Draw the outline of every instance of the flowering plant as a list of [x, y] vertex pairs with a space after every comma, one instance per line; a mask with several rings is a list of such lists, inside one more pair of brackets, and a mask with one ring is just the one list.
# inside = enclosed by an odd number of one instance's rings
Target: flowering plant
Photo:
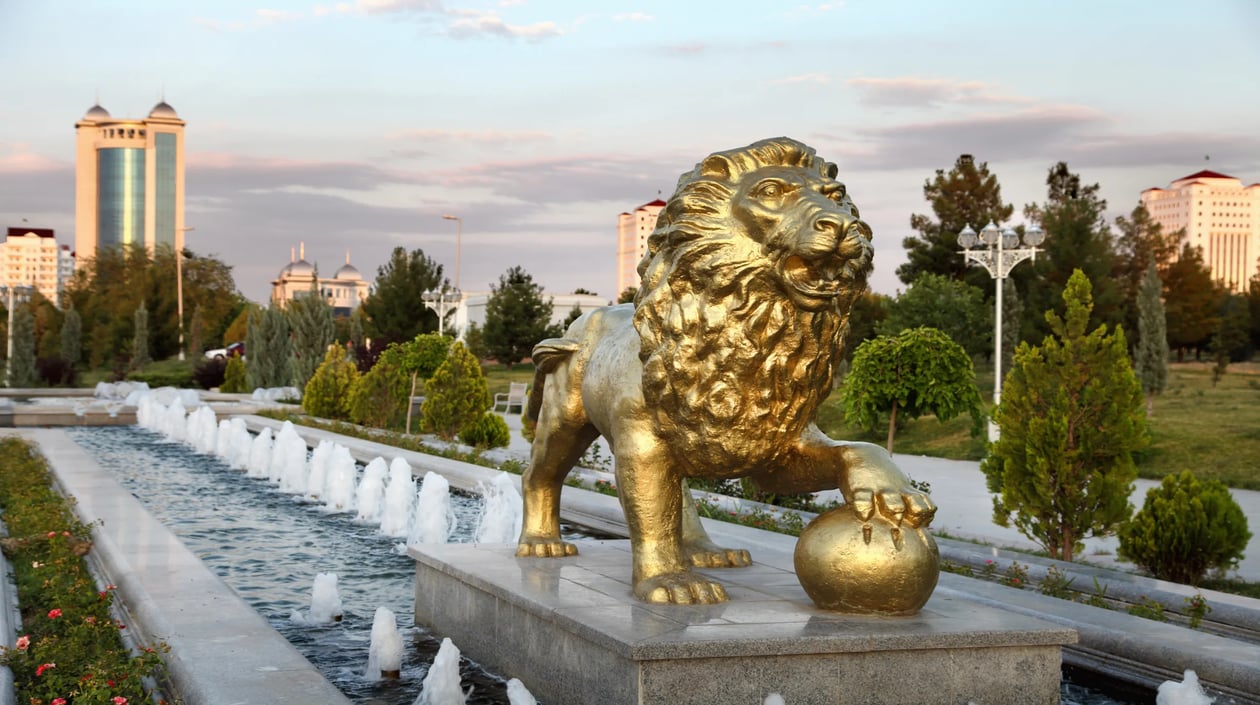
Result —
[[160, 669], [165, 645], [132, 656], [119, 635], [125, 625], [112, 619], [113, 585], [99, 589], [82, 556], [90, 528], [77, 520], [67, 499], [54, 492], [44, 461], [21, 439], [4, 439], [0, 441], [0, 504], [10, 536], [36, 536], [38, 540], [8, 542], [3, 548], [11, 557], [24, 631], [11, 648], [0, 647], [0, 663], [11, 668], [18, 702], [31, 705], [118, 705], [148, 701], [142, 680]]

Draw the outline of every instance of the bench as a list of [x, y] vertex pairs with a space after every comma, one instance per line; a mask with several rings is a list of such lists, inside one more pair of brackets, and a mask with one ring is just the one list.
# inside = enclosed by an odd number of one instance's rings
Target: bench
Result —
[[497, 412], [500, 405], [504, 405], [504, 413], [510, 413], [512, 406], [517, 406], [522, 414], [528, 397], [528, 387], [527, 383], [510, 383], [509, 391], [505, 393], [496, 393], [494, 397], [494, 403], [492, 409]]

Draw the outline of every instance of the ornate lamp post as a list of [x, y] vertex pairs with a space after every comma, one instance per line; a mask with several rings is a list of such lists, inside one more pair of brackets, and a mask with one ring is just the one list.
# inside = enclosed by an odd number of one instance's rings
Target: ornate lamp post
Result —
[[[991, 220], [978, 234], [968, 225], [958, 235], [959, 243], [963, 248], [963, 256], [968, 261], [981, 264], [995, 281], [995, 305], [994, 362], [995, 374], [993, 400], [995, 408], [1000, 402], [1002, 379], [1002, 333], [1003, 281], [1017, 264], [1028, 259], [1034, 260], [1039, 246], [1044, 241], [1044, 232], [1036, 225], [1026, 231], [1023, 238], [1024, 247], [1020, 247], [1020, 237], [1013, 228], [1000, 230]], [[989, 441], [996, 441], [998, 437], [997, 425], [990, 421], [988, 427]]]
[[422, 293], [422, 300], [426, 307], [437, 312], [439, 319], [439, 334], [444, 336], [444, 321], [447, 313], [458, 306], [463, 293], [457, 288], [439, 290], [430, 290]]

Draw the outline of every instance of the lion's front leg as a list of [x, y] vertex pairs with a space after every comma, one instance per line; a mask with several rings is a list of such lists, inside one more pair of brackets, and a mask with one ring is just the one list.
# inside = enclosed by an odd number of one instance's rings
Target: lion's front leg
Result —
[[681, 486], [682, 518], [681, 532], [683, 556], [692, 566], [708, 568], [743, 567], [751, 565], [752, 561], [748, 549], [726, 548], [718, 545], [710, 538], [701, 521], [688, 485], [684, 480]]
[[935, 515], [936, 507], [927, 495], [913, 487], [907, 477], [896, 465], [885, 449], [874, 444], [857, 442], [839, 442], [829, 438], [814, 426], [810, 426], [800, 441], [792, 463], [754, 478], [763, 489], [781, 493], [812, 492], [838, 488], [863, 522], [878, 513], [897, 526], [904, 524], [914, 528], [927, 526]]
[[689, 558], [684, 555], [682, 529], [683, 500], [680, 490], [681, 479], [672, 469], [662, 447], [651, 437], [640, 437], [618, 448], [616, 468], [620, 499], [627, 521], [631, 541], [633, 566], [632, 580], [634, 596], [650, 603], [703, 604], [727, 601], [727, 595], [721, 584], [691, 570]]

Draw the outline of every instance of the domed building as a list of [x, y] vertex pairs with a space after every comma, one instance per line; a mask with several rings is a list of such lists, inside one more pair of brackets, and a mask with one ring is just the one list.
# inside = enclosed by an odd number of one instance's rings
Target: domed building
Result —
[[317, 267], [305, 259], [304, 243], [300, 243], [298, 251], [291, 250], [291, 261], [281, 269], [276, 279], [272, 281], [272, 301], [283, 308], [288, 301], [307, 295], [317, 290], [333, 308], [335, 316], [348, 316], [369, 294], [370, 284], [350, 262], [350, 255], [347, 249], [345, 264], [330, 278], [319, 278]]

